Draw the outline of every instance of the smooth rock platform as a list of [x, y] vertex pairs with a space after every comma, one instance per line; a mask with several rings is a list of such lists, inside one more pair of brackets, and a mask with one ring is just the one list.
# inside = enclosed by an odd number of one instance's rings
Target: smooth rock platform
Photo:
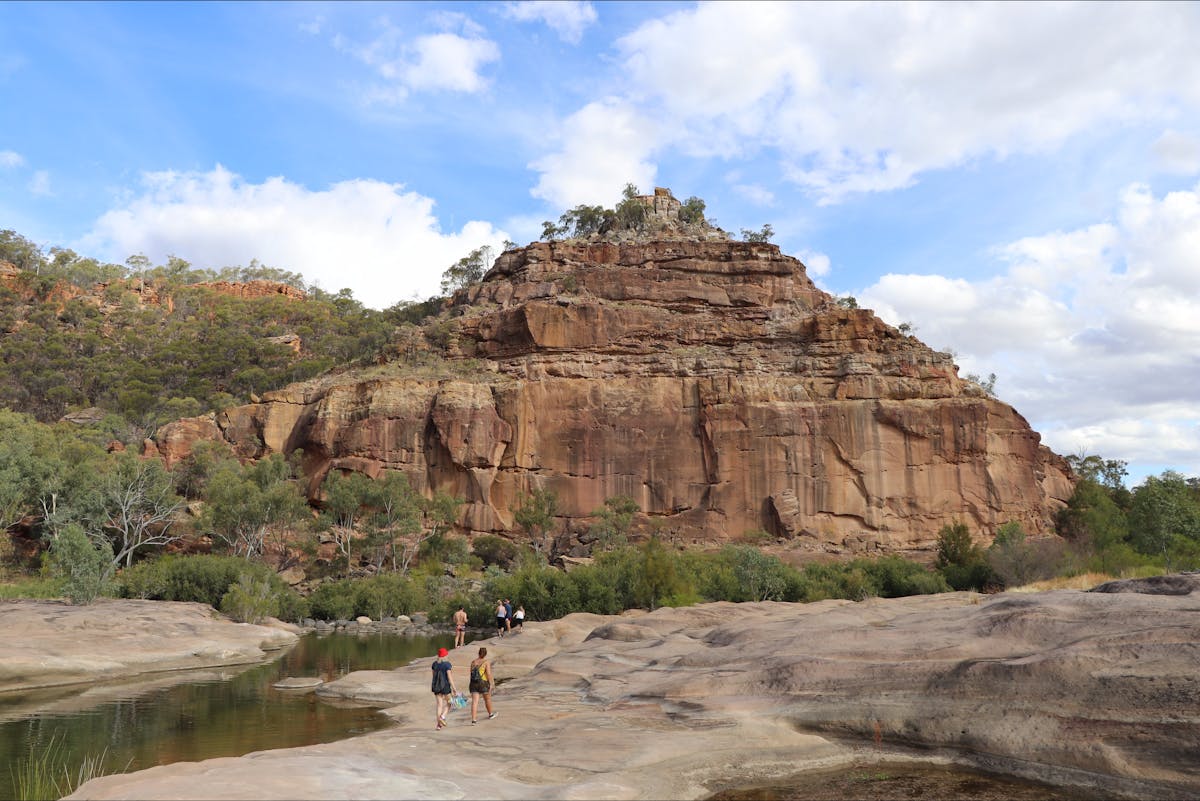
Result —
[[465, 689], [467, 665], [481, 644], [495, 656], [498, 718], [471, 725], [467, 710], [452, 711], [447, 729], [435, 732], [428, 659], [390, 671], [359, 671], [317, 689], [321, 696], [389, 705], [397, 727], [337, 743], [165, 766], [92, 780], [70, 799], [385, 799], [406, 798], [603, 799], [702, 798], [718, 790], [871, 759], [943, 761], [1130, 798], [1192, 798], [1200, 796], [1199, 725], [1200, 596], [1066, 591], [986, 596], [964, 593], [859, 602], [716, 604], [611, 617], [577, 614], [552, 622], [528, 623], [518, 635], [470, 644], [451, 653], [457, 685]]
[[135, 600], [102, 599], [86, 607], [53, 600], [13, 600], [0, 602], [0, 629], [4, 634], [0, 649], [0, 693], [63, 685], [124, 679], [146, 673], [238, 665], [262, 661], [272, 652], [297, 642], [299, 628], [276, 622], [271, 626], [235, 623], [217, 614], [208, 604]]

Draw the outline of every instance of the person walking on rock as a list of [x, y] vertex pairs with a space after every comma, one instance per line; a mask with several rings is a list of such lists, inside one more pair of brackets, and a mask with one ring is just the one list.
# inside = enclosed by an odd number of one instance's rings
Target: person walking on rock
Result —
[[470, 663], [470, 669], [469, 690], [471, 694], [471, 721], [474, 725], [477, 721], [477, 708], [479, 699], [482, 696], [489, 719], [493, 719], [497, 716], [493, 710], [491, 696], [494, 686], [494, 677], [490, 663], [487, 657], [487, 647], [480, 647], [478, 651], [478, 657]]
[[437, 657], [432, 664], [432, 683], [431, 688], [435, 698], [437, 721], [437, 730], [446, 727], [446, 715], [450, 708], [451, 695], [456, 692], [452, 674], [452, 665], [447, 658], [449, 651], [445, 648], [439, 648]]
[[497, 601], [496, 613], [496, 618], [498, 633], [498, 637], [503, 637], [507, 629], [507, 613], [505, 605], [502, 601]]
[[525, 617], [525, 611], [523, 606], [519, 606], [514, 614], [513, 624], [515, 628], [520, 629], [522, 628]]
[[506, 632], [510, 632], [512, 627], [513, 615], [514, 613], [512, 604], [510, 600], [506, 598], [503, 602], [503, 605], [505, 609], [505, 616]]
[[468, 620], [464, 607], [460, 606], [453, 616], [453, 620], [455, 627], [455, 640], [454, 647], [456, 648], [465, 644], [465, 633]]

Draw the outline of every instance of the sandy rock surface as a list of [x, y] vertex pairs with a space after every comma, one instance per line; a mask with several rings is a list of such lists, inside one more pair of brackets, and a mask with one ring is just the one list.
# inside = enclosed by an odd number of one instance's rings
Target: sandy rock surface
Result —
[[1183, 798], [1200, 796], [1199, 727], [1200, 596], [1059, 591], [984, 597], [967, 593], [859, 602], [717, 604], [619, 617], [575, 615], [553, 622], [527, 623], [522, 633], [453, 650], [456, 684], [465, 688], [467, 665], [480, 644], [492, 650], [500, 686], [494, 698], [499, 717], [471, 726], [467, 710], [453, 711], [448, 729], [435, 732], [428, 659], [393, 671], [360, 671], [318, 689], [320, 695], [389, 704], [397, 727], [339, 743], [167, 766], [92, 780], [70, 797], [100, 799], [615, 798], [701, 798], [717, 790], [864, 759], [911, 758], [941, 760], [1095, 790], [1098, 797]]
[[144, 673], [245, 664], [261, 661], [270, 652], [297, 642], [296, 627], [240, 624], [219, 616], [207, 604], [130, 600], [101, 599], [90, 606], [74, 606], [64, 601], [24, 600], [0, 601], [0, 692], [118, 679]]

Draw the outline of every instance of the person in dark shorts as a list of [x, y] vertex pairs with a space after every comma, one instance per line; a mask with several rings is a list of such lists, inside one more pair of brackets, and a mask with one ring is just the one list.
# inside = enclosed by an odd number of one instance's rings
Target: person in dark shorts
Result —
[[487, 647], [480, 647], [478, 651], [478, 657], [470, 663], [470, 671], [469, 690], [471, 694], [470, 710], [472, 724], [476, 724], [478, 701], [482, 696], [489, 719], [495, 718], [496, 714], [493, 710], [491, 696], [494, 686], [494, 678], [491, 665], [487, 657]]
[[498, 636], [503, 637], [508, 627], [507, 611], [502, 601], [497, 601], [496, 612], [496, 616]]
[[444, 648], [440, 648], [437, 657], [432, 664], [432, 681], [431, 688], [435, 698], [437, 721], [437, 730], [446, 727], [446, 715], [451, 707], [450, 696], [456, 692], [452, 674], [452, 666], [447, 657], [449, 652]]
[[517, 607], [512, 623], [515, 628], [522, 628], [525, 617], [525, 611], [522, 605]]

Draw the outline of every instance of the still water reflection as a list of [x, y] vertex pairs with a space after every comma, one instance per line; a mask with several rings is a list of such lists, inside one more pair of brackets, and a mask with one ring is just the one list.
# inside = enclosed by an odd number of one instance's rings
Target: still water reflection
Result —
[[[376, 709], [323, 702], [312, 693], [276, 690], [271, 686], [283, 678], [316, 676], [329, 681], [354, 670], [395, 668], [453, 645], [453, 633], [431, 637], [308, 635], [279, 659], [266, 664], [217, 670], [190, 671], [144, 677], [136, 683], [43, 691], [0, 696], [0, 765], [12, 766], [56, 742], [64, 746], [71, 772], [86, 757], [106, 752], [107, 772], [142, 769], [158, 765], [328, 742], [383, 728], [390, 720]], [[0, 800], [16, 797], [11, 770], [0, 769]]]

